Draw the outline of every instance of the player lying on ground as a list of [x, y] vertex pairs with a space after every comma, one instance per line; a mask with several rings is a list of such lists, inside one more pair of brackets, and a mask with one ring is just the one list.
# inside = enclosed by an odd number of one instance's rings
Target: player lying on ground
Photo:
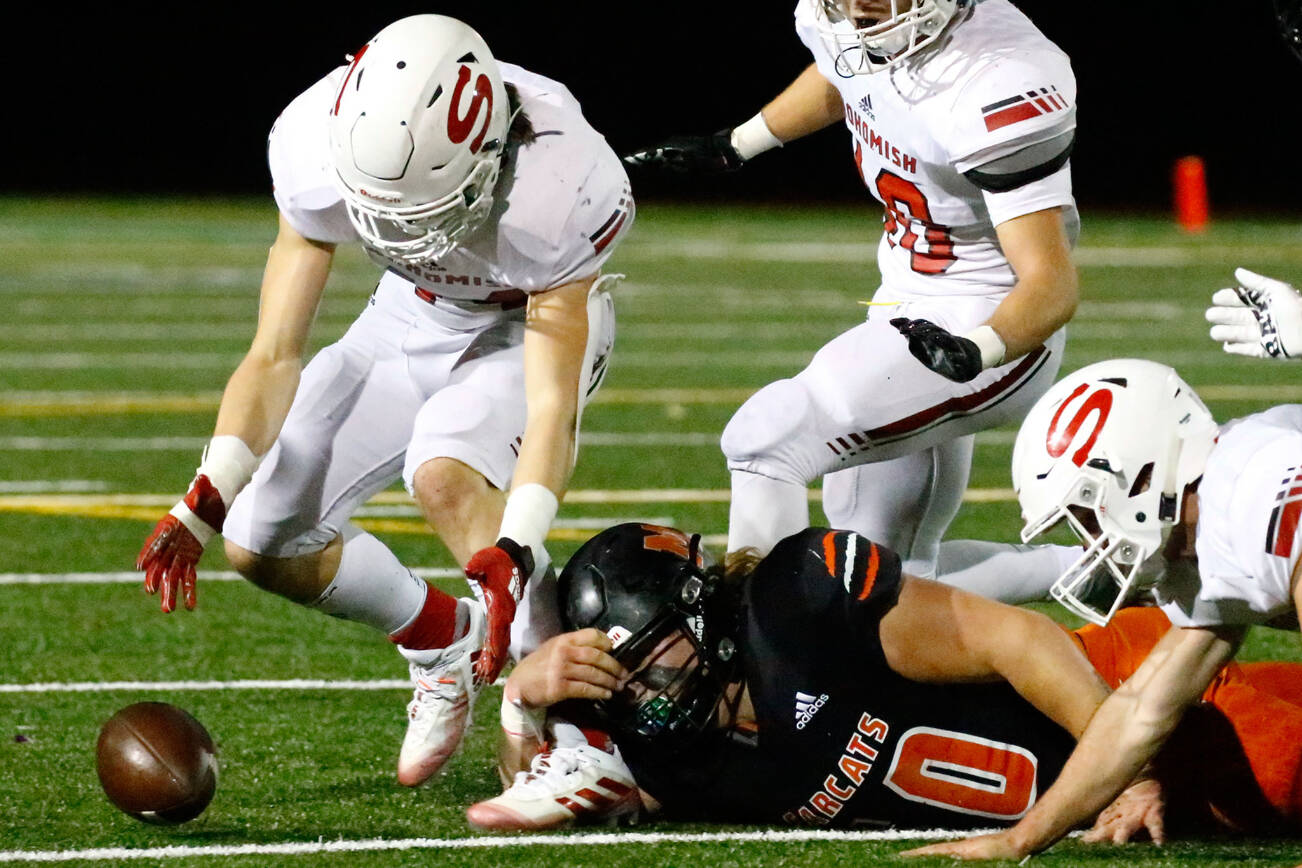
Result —
[[[971, 828], [1014, 823], [1055, 778], [1079, 734], [1110, 688], [1127, 678], [1169, 625], [1158, 609], [1129, 609], [1107, 629], [1092, 625], [1071, 634], [1045, 616], [901, 573], [898, 555], [852, 532], [810, 529], [781, 541], [767, 557], [732, 559], [727, 572], [711, 564], [695, 538], [664, 527], [625, 523], [594, 536], [568, 563], [560, 579], [563, 611], [571, 631], [550, 640], [518, 664], [505, 685], [508, 697], [536, 715], [503, 722], [510, 742], [505, 772], [538, 748], [540, 711], [561, 705], [568, 720], [584, 719], [575, 703], [587, 700], [588, 717], [614, 736], [649, 805], [675, 818], [737, 822], [917, 828]], [[1185, 737], [1116, 809], [1126, 821], [1139, 817], [1159, 837], [1163, 834], [1159, 779], [1173, 803], [1172, 822], [1264, 830], [1302, 819], [1293, 787], [1302, 750], [1302, 668], [1270, 665], [1257, 672], [1225, 668]], [[534, 828], [559, 813], [580, 818], [628, 815], [640, 805], [633, 778], [613, 776], [604, 736], [589, 744], [582, 729], [570, 727], [500, 796], [469, 808], [469, 821], [486, 829]], [[1270, 693], [1284, 689], [1293, 704]]]
[[[415, 786], [436, 772], [460, 742], [476, 691], [496, 678], [511, 642], [529, 646], [536, 625], [546, 637], [556, 632], [551, 590], [541, 592], [542, 612], [520, 597], [527, 579], [537, 588], [549, 565], [543, 542], [571, 475], [582, 406], [601, 381], [613, 340], [613, 313], [599, 271], [632, 221], [633, 206], [622, 165], [563, 85], [494, 59], [483, 39], [463, 22], [437, 15], [418, 15], [396, 21], [288, 105], [271, 131], [268, 152], [280, 222], [263, 277], [257, 329], [250, 349], [226, 385], [212, 438], [188, 494], [157, 526], [138, 557], [148, 592], [161, 591], [163, 611], [195, 605], [195, 570], [205, 545], [220, 531], [232, 565], [257, 586], [327, 614], [367, 624], [387, 634], [408, 661], [415, 688], [397, 774], [401, 783]], [[469, 577], [479, 598], [458, 600], [415, 577], [381, 541], [349, 522], [357, 507], [401, 477], [428, 521]], [[372, 297], [348, 332], [299, 371], [337, 244], [359, 242], [383, 271]]]
[[798, 0], [794, 14], [796, 34], [812, 54], [812, 64], [752, 119], [718, 136], [678, 137], [626, 157], [631, 165], [699, 172], [735, 169], [764, 151], [843, 123], [854, 164], [868, 192], [885, 212], [875, 263], [880, 274], [866, 321], [828, 341], [804, 370], [761, 388], [738, 409], [721, 435], [731, 479], [728, 550], [752, 547], [765, 554], [779, 539], [810, 525], [806, 486], [822, 478], [824, 511], [831, 526], [855, 530], [900, 552], [907, 571], [1010, 602], [1041, 598], [1064, 564], [1057, 551], [964, 540], [941, 541], [967, 486], [976, 431], [1017, 422], [1056, 377], [1079, 288], [1071, 251], [1080, 230], [1069, 161], [1076, 130], [1076, 84], [1068, 57], [1007, 0]]
[[[1087, 366], [1058, 382], [1027, 416], [1014, 446], [1013, 475], [1026, 525], [1021, 536], [1027, 541], [1064, 522], [1084, 542], [1084, 552], [1054, 585], [1053, 595], [1087, 618], [1105, 624], [1128, 594], [1147, 588], [1174, 625], [1131, 678], [1101, 706], [1059, 778], [1025, 818], [1005, 833], [932, 846], [919, 851], [971, 858], [1018, 858], [1047, 846], [1110, 802], [1157, 752], [1235, 652], [1251, 624], [1296, 624], [1302, 577], [1302, 405], [1285, 405], [1219, 426], [1191, 388], [1169, 367], [1141, 360], [1116, 360]], [[1285, 765], [1261, 780], [1263, 787], [1302, 792], [1297, 765]], [[1302, 743], [1302, 731], [1282, 712], [1276, 732], [1281, 751]], [[1102, 576], [1114, 593], [1101, 605], [1081, 597], [1082, 588], [1100, 588]]]

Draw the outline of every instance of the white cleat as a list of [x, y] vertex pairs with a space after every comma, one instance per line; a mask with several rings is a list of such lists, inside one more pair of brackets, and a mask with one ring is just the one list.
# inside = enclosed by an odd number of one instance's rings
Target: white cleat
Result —
[[586, 743], [575, 747], [556, 748], [535, 756], [529, 772], [518, 772], [512, 786], [499, 796], [473, 805], [467, 811], [468, 821], [477, 828], [495, 831], [535, 831], [552, 829], [578, 822], [602, 822], [613, 825], [635, 823], [641, 806], [640, 795], [632, 774], [612, 744], [613, 754]]
[[466, 635], [445, 648], [430, 650], [412, 650], [399, 646], [399, 650], [409, 662], [409, 670], [414, 686], [413, 698], [407, 706], [408, 724], [398, 763], [398, 782], [405, 786], [418, 786], [437, 773], [458, 747], [470, 722], [472, 705], [479, 689], [473, 677], [473, 664], [486, 636], [486, 620], [482, 604], [472, 598], [468, 602], [469, 620]]

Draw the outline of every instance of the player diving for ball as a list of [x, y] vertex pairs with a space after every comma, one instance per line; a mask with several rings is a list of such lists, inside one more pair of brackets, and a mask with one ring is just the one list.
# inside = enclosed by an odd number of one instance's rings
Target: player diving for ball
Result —
[[728, 171], [763, 152], [840, 122], [846, 124], [859, 176], [886, 212], [876, 260], [881, 278], [865, 322], [827, 342], [803, 371], [758, 390], [734, 415], [721, 436], [732, 488], [728, 549], [752, 547], [766, 553], [779, 539], [808, 526], [807, 485], [822, 477], [824, 509], [832, 526], [854, 529], [900, 553], [908, 573], [945, 580], [1010, 602], [1041, 597], [1065, 563], [1058, 549], [1016, 550], [989, 542], [939, 542], [958, 508], [968, 481], [975, 431], [1017, 421], [1052, 383], [1061, 362], [1067, 324], [1078, 304], [1078, 282], [1070, 252], [1080, 228], [1068, 164], [1076, 127], [1076, 85], [1068, 58], [1006, 0], [800, 0], [795, 10], [795, 29], [815, 61], [761, 112], [736, 128], [708, 138], [678, 137], [625, 158], [632, 165], [695, 171]]
[[[942, 829], [1006, 826], [1023, 816], [1055, 778], [1096, 708], [1139, 664], [1170, 625], [1157, 608], [1127, 609], [1110, 625], [1068, 632], [1045, 616], [902, 573], [897, 554], [852, 532], [810, 528], [781, 541], [766, 558], [730, 558], [727, 570], [712, 564], [696, 538], [671, 528], [625, 523], [597, 534], [567, 564], [558, 582], [567, 632], [543, 644], [511, 672], [505, 693], [524, 709], [514, 727], [505, 772], [520, 768], [507, 792], [468, 809], [472, 824], [494, 830], [531, 829], [565, 819], [615, 819], [639, 811], [644, 801], [672, 818], [701, 821]], [[1255, 664], [1223, 668], [1198, 714], [1187, 719], [1154, 773], [1174, 796], [1168, 822], [1183, 831], [1223, 827], [1274, 833], [1302, 825], [1302, 792], [1292, 786], [1302, 757], [1302, 665]], [[598, 730], [613, 734], [632, 775], [623, 774], [610, 745], [573, 725], [546, 733], [553, 748], [540, 753], [540, 712], [560, 705], [571, 722], [585, 718]]]
[[[399, 782], [415, 786], [435, 773], [460, 743], [477, 690], [497, 677], [510, 646], [526, 649], [555, 630], [551, 592], [530, 605], [550, 563], [543, 543], [571, 474], [582, 407], [600, 383], [613, 342], [613, 313], [602, 267], [632, 223], [633, 205], [624, 168], [564, 85], [495, 59], [481, 36], [459, 20], [419, 14], [393, 23], [288, 105], [271, 130], [268, 153], [280, 223], [263, 275], [257, 328], [250, 348], [225, 387], [212, 439], [186, 496], [156, 527], [138, 557], [148, 592], [161, 592], [163, 611], [195, 606], [195, 567], [212, 535], [222, 533], [231, 564], [255, 585], [326, 614], [367, 624], [387, 634], [408, 661], [415, 689], [398, 766]], [[431, 526], [464, 569], [478, 597], [458, 600], [413, 575], [384, 544], [348, 521], [360, 505], [401, 477]], [[304, 350], [338, 244], [359, 243], [384, 271], [367, 305], [345, 335], [302, 367]]]

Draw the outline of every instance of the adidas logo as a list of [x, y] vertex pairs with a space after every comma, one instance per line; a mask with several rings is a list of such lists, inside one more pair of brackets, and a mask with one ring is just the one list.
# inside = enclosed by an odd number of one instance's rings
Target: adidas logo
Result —
[[795, 707], [796, 729], [800, 730], [804, 729], [813, 717], [830, 698], [826, 693], [816, 697], [797, 690]]

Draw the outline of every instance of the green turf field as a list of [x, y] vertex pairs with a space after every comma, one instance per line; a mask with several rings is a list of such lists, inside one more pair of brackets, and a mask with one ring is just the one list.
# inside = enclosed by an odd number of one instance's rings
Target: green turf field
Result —
[[[212, 425], [219, 392], [253, 332], [259, 272], [276, 223], [271, 202], [0, 201], [0, 757], [0, 861], [89, 859], [91, 848], [183, 848], [149, 853], [148, 864], [225, 864], [247, 846], [239, 864], [825, 865], [894, 863], [902, 841], [766, 840], [748, 829], [644, 823], [640, 839], [503, 838], [477, 835], [463, 821], [464, 806], [497, 793], [491, 755], [498, 695], [486, 694], [466, 749], [443, 778], [414, 792], [396, 786], [393, 769], [404, 726], [405, 666], [386, 641], [355, 625], [332, 621], [224, 577], [219, 545], [206, 557], [198, 610], [164, 617], [127, 573], [151, 524], [183, 493]], [[726, 475], [715, 441], [730, 413], [754, 388], [797, 370], [826, 339], [860, 320], [875, 283], [876, 212], [844, 209], [694, 209], [643, 204], [635, 231], [613, 263], [629, 277], [616, 294], [620, 334], [610, 375], [598, 401], [587, 409], [580, 462], [552, 541], [560, 562], [597, 528], [618, 520], [656, 519], [719, 537], [726, 531]], [[1302, 223], [1225, 221], [1200, 238], [1180, 234], [1166, 220], [1087, 214], [1079, 254], [1084, 301], [1070, 331], [1066, 369], [1109, 357], [1139, 355], [1176, 365], [1222, 419], [1302, 397], [1302, 367], [1230, 358], [1207, 340], [1201, 310], [1238, 264], [1302, 280]], [[172, 701], [199, 716], [219, 743], [223, 774], [215, 802], [199, 820], [178, 828], [146, 827], [116, 812], [100, 794], [92, 763], [96, 729], [115, 709], [142, 698]], [[1062, 843], [1032, 864], [1103, 866], [1295, 865], [1302, 860], [1302, 843], [1222, 840], [1112, 849]], [[1007, 476], [1012, 430], [979, 437], [970, 500], [950, 535], [1013, 541], [1019, 526]], [[400, 488], [371, 503], [360, 518], [413, 566], [447, 570], [453, 561], [425, 531]], [[318, 346], [338, 337], [364, 303], [377, 273], [358, 251], [342, 251], [315, 332]], [[1260, 629], [1243, 652], [1249, 658], [1302, 660], [1298, 636]], [[304, 853], [321, 840], [340, 852]]]

